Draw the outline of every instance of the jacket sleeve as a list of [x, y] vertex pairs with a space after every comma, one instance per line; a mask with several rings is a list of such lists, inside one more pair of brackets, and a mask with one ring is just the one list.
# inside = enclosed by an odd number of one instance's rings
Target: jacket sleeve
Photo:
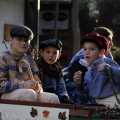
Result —
[[68, 95], [65, 84], [63, 77], [57, 81], [56, 92], [56, 94], [60, 97], [62, 97], [64, 95], [68, 96]]
[[107, 68], [109, 67], [110, 69], [110, 74], [112, 78], [115, 78], [113, 79], [115, 83], [116, 82], [119, 82], [120, 84], [120, 78], [119, 80], [120, 76], [120, 67], [116, 62], [111, 60], [110, 62], [105, 65], [104, 69], [104, 73], [106, 73], [109, 77], [109, 73]]

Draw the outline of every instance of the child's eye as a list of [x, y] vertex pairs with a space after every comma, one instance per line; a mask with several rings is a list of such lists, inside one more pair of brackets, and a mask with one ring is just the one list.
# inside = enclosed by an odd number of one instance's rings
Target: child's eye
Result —
[[29, 41], [30, 40], [25, 38], [19, 37], [17, 37], [17, 39], [19, 42], [23, 42], [28, 43]]
[[92, 51], [95, 49], [91, 48]]
[[22, 41], [22, 38], [20, 37], [17, 38], [19, 39], [17, 40]]
[[45, 52], [49, 53], [49, 51], [47, 51]]

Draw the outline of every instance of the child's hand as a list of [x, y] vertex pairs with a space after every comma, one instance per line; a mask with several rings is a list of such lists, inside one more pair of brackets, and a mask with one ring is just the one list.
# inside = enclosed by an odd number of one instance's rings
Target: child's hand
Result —
[[24, 88], [29, 89], [33, 88], [31, 87], [36, 87], [36, 82], [35, 84], [34, 80], [28, 80], [24, 82]]
[[101, 72], [103, 71], [104, 67], [106, 64], [103, 58], [102, 63], [101, 62], [98, 66], [98, 71]]
[[77, 71], [76, 73], [75, 71], [73, 78], [75, 83], [77, 84], [81, 84], [82, 76], [82, 72], [81, 71]]
[[40, 82], [36, 81], [36, 92], [43, 92], [42, 85], [38, 83]]
[[30, 80], [26, 81], [24, 83], [24, 88], [28, 89], [32, 89], [36, 92], [42, 92], [43, 90], [42, 91], [42, 86], [40, 85], [38, 81]]

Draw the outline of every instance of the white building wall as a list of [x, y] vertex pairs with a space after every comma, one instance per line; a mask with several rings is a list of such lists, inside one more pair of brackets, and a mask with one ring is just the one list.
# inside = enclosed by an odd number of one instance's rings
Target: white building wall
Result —
[[[0, 53], [4, 51], [5, 49], [6, 51], [6, 48], [4, 44], [2, 42], [4, 39], [4, 25], [7, 24], [14, 24], [19, 25], [17, 24], [21, 25], [19, 24], [24, 24], [24, 0], [0, 0]], [[8, 47], [9, 49], [9, 42], [6, 42], [6, 44]]]

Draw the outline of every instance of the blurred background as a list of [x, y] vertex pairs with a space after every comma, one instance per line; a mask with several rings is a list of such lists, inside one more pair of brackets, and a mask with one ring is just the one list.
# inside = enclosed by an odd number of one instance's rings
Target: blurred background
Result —
[[22, 24], [27, 26], [33, 30], [34, 34], [34, 38], [32, 42], [31, 43], [31, 50], [32, 52], [33, 50], [36, 55], [35, 59], [38, 59], [39, 55], [38, 54], [39, 51], [36, 47], [37, 44], [39, 48], [39, 43], [41, 40], [57, 38], [61, 40], [63, 44], [62, 56], [59, 60], [60, 64], [61, 62], [62, 67], [66, 67], [70, 61], [73, 55], [81, 48], [80, 41], [81, 37], [91, 32], [97, 27], [102, 26], [107, 27], [113, 31], [114, 35], [113, 41], [114, 45], [112, 49], [113, 57], [114, 55], [114, 59], [119, 65], [120, 63], [120, 10], [120, 0], [0, 0], [0, 43], [1, 41], [0, 48], [0, 52], [5, 51], [3, 50], [9, 49], [9, 31], [12, 26], [16, 25], [20, 25]]

